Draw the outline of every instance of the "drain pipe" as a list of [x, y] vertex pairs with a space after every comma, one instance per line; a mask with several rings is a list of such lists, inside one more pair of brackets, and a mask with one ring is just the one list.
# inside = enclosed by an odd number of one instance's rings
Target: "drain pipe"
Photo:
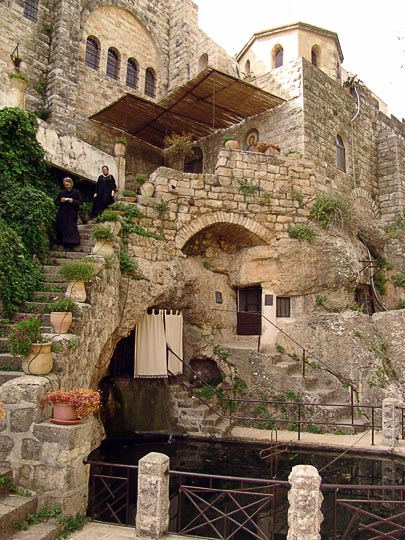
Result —
[[356, 119], [360, 112], [360, 98], [359, 94], [357, 90], [357, 86], [356, 85], [353, 87], [356, 95], [357, 101], [357, 110], [355, 114], [351, 120], [352, 142], [352, 156], [353, 178], [353, 189], [357, 188], [356, 187], [356, 174], [354, 156], [354, 140], [353, 123], [355, 119]]
[[[380, 298], [375, 287], [372, 269], [371, 265], [369, 268], [369, 272], [370, 282], [374, 298], [375, 298], [378, 304], [383, 311], [388, 311], [388, 309], [384, 304]], [[368, 256], [368, 260], [371, 264], [373, 261], [373, 259], [367, 245], [361, 237], [359, 237], [359, 238], [363, 245], [366, 250]]]

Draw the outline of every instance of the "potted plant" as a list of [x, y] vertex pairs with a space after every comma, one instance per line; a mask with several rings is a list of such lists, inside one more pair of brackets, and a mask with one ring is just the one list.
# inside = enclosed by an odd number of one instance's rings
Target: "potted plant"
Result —
[[117, 214], [122, 216], [125, 214], [125, 210], [127, 206], [124, 202], [120, 201], [117, 201], [109, 205], [108, 209], [113, 211]]
[[83, 261], [70, 261], [61, 265], [59, 272], [62, 278], [66, 280], [68, 283], [66, 295], [71, 297], [78, 302], [84, 302], [87, 297], [84, 283], [92, 280], [97, 273], [96, 270], [91, 262], [81, 260]]
[[170, 160], [172, 164], [178, 168], [182, 169], [183, 165], [183, 161], [185, 157], [193, 154], [192, 150], [192, 146], [193, 138], [191, 134], [183, 132], [182, 134], [174, 133], [168, 135], [164, 138], [164, 142], [166, 147], [166, 153]]
[[75, 387], [69, 390], [62, 389], [48, 392], [42, 397], [40, 402], [42, 406], [49, 404], [53, 405], [53, 412], [51, 421], [58, 424], [73, 424], [77, 423], [82, 419], [90, 416], [99, 410], [101, 405], [101, 398], [100, 391], [87, 388]]
[[137, 201], [137, 197], [135, 191], [126, 189], [127, 190], [123, 190], [122, 195], [122, 199], [126, 202], [131, 202], [133, 203]]
[[114, 150], [114, 154], [117, 156], [125, 156], [126, 152], [126, 147], [128, 143], [127, 139], [124, 137], [117, 137], [115, 140]]
[[53, 366], [51, 346], [51, 342], [44, 341], [42, 334], [42, 320], [38, 317], [35, 316], [31, 317], [24, 317], [12, 326], [8, 336], [8, 340], [10, 351], [12, 355], [22, 357], [22, 367], [24, 372], [28, 374], [43, 375], [50, 373]]
[[53, 328], [54, 332], [60, 334], [67, 333], [73, 321], [73, 312], [76, 307], [76, 303], [72, 297], [66, 295], [63, 297], [56, 297], [52, 299], [52, 301], [47, 304], [43, 312], [50, 314], [50, 322]]
[[239, 144], [235, 135], [233, 134], [228, 134], [224, 136], [222, 140], [223, 145], [228, 149], [239, 149]]
[[134, 188], [136, 192], [137, 193], [141, 192], [140, 191], [141, 186], [145, 183], [146, 179], [146, 175], [144, 174], [137, 174], [134, 179]]
[[115, 235], [118, 235], [122, 228], [121, 221], [121, 216], [115, 211], [108, 208], [102, 212], [96, 219], [96, 223], [103, 223], [107, 225], [111, 228]]
[[357, 74], [352, 76], [348, 75], [346, 79], [343, 83], [343, 87], [347, 93], [351, 93], [352, 90], [357, 86], [362, 86], [362, 84], [363, 84], [361, 80], [357, 78]]
[[125, 211], [125, 215], [124, 219], [127, 221], [134, 223], [137, 223], [140, 218], [144, 218], [145, 214], [139, 210], [139, 208], [135, 205], [128, 205], [127, 209]]
[[92, 253], [95, 255], [106, 257], [110, 256], [114, 254], [113, 243], [115, 237], [113, 229], [109, 225], [105, 224], [97, 224], [93, 229], [91, 233], [92, 238], [96, 240], [96, 242], [93, 248]]

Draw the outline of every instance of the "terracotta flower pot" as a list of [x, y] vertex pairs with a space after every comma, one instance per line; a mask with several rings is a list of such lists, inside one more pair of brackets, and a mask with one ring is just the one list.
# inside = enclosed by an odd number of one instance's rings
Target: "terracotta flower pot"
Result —
[[80, 421], [78, 417], [76, 410], [73, 405], [66, 403], [53, 403], [53, 415], [50, 421], [57, 424], [66, 425], [76, 424]]
[[52, 371], [53, 365], [52, 352], [51, 348], [52, 344], [51, 342], [46, 342], [44, 343], [36, 343], [32, 344], [30, 352], [28, 356], [22, 360], [22, 366], [24, 373], [32, 375], [44, 375], [48, 374]]
[[73, 320], [73, 316], [71, 312], [60, 312], [54, 311], [56, 312], [51, 312], [50, 317], [50, 321], [53, 328], [54, 332], [60, 334], [67, 333], [71, 325]]
[[234, 140], [229, 140], [224, 143], [225, 148], [232, 150], [234, 150], [239, 149], [239, 145], [238, 141]]
[[104, 257], [108, 257], [113, 255], [114, 254], [114, 250], [113, 245], [111, 241], [106, 239], [99, 239], [101, 240], [97, 240], [92, 250], [92, 254], [95, 255]]
[[79, 302], [83, 302], [85, 301], [87, 296], [84, 281], [77, 280], [75, 281], [69, 281], [67, 287], [66, 295], [72, 297], [75, 301]]

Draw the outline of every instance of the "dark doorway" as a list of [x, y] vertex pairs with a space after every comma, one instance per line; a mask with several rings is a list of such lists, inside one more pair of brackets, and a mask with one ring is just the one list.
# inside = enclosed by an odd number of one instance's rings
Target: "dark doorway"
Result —
[[135, 330], [133, 330], [128, 337], [121, 339], [116, 346], [109, 367], [109, 375], [112, 377], [123, 377], [134, 378], [134, 359], [135, 337]]
[[203, 153], [199, 147], [193, 147], [190, 155], [185, 158], [184, 167], [184, 172], [191, 173], [202, 174], [203, 170]]
[[238, 291], [237, 322], [237, 335], [261, 335], [261, 328], [262, 288], [257, 286], [240, 289]]

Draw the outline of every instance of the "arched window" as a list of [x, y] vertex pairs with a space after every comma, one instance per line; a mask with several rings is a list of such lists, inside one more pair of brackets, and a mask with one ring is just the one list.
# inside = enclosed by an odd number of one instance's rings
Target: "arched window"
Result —
[[135, 59], [133, 58], [129, 58], [127, 62], [126, 85], [136, 89], [138, 88], [139, 76], [139, 68], [137, 63]]
[[145, 74], [145, 95], [154, 98], [156, 97], [156, 77], [154, 72], [152, 68], [147, 68]]
[[346, 172], [346, 164], [345, 147], [342, 139], [338, 134], [336, 137], [336, 147], [337, 167], [338, 169], [344, 172]]
[[250, 60], [247, 60], [245, 64], [245, 73], [246, 77], [249, 77], [251, 73], [251, 69]]
[[109, 77], [115, 79], [119, 79], [120, 60], [118, 52], [114, 49], [109, 47], [108, 52], [107, 60], [106, 75]]
[[200, 58], [198, 62], [198, 72], [200, 72], [208, 66], [208, 54], [204, 53]]
[[319, 67], [319, 54], [316, 46], [313, 46], [311, 50], [311, 62], [315, 67]]
[[23, 16], [32, 21], [37, 21], [38, 9], [38, 0], [25, 0], [24, 3], [24, 7]]
[[100, 61], [100, 47], [99, 43], [97, 39], [93, 37], [87, 37], [86, 47], [85, 60], [85, 65], [93, 69], [98, 70]]
[[277, 68], [282, 66], [283, 64], [283, 48], [280, 46], [278, 46], [275, 51], [274, 56], [274, 68]]

